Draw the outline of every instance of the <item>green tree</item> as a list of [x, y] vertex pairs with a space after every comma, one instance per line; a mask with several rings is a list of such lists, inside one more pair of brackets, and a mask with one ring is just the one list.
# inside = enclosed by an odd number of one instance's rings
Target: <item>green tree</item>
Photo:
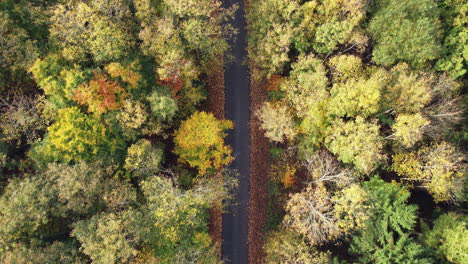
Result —
[[459, 78], [466, 75], [468, 67], [468, 56], [467, 51], [468, 45], [466, 44], [468, 41], [468, 18], [467, 14], [468, 10], [468, 3], [456, 0], [446, 0], [439, 2], [443, 10], [443, 22], [445, 26], [445, 38], [443, 42], [443, 47], [442, 58], [438, 60], [435, 66], [436, 70], [449, 72], [450, 75], [455, 78]]
[[395, 183], [387, 183], [377, 177], [375, 177], [363, 184], [364, 189], [369, 193], [371, 209], [370, 216], [364, 229], [358, 229], [356, 234], [352, 238], [350, 252], [358, 257], [358, 263], [363, 263], [368, 264], [372, 263], [381, 264], [393, 263], [397, 264], [410, 263], [434, 263], [432, 259], [429, 257], [425, 248], [415, 242], [411, 237], [411, 232], [414, 228], [417, 217], [417, 207], [414, 205], [406, 204], [411, 194], [405, 187]]
[[379, 128], [378, 124], [366, 122], [364, 118], [359, 116], [354, 120], [345, 122], [341, 119], [335, 120], [329, 129], [329, 133], [325, 140], [325, 146], [333, 153], [337, 155], [339, 160], [345, 163], [350, 163], [354, 165], [358, 171], [368, 174], [375, 169], [378, 163], [384, 159], [382, 152], [383, 143], [381, 138], [379, 135]]
[[42, 137], [42, 133], [45, 131], [49, 121], [41, 115], [43, 104], [43, 97], [36, 97], [36, 98], [24, 96], [18, 96], [5, 100], [0, 100], [0, 105], [3, 105], [4, 109], [0, 115], [0, 129], [2, 133], [2, 140], [6, 141], [10, 143], [15, 143], [19, 146], [23, 143], [30, 144]]
[[432, 229], [429, 229], [426, 225], [421, 239], [425, 244], [435, 250], [438, 257], [442, 260], [447, 260], [453, 263], [461, 264], [463, 263], [467, 263], [468, 259], [468, 217], [453, 213], [442, 214], [435, 222]]
[[196, 112], [187, 120], [183, 122], [175, 134], [175, 152], [179, 157], [180, 161], [187, 163], [192, 167], [198, 168], [200, 174], [205, 174], [209, 168], [219, 169], [223, 166], [229, 164], [233, 158], [231, 157], [232, 149], [228, 146], [224, 145], [225, 130], [233, 128], [233, 122], [226, 120], [218, 120], [210, 113], [200, 112]]
[[441, 24], [439, 20], [439, 10], [435, 1], [431, 0], [400, 1], [396, 0], [384, 1], [380, 0], [376, 2], [376, 6], [372, 13], [368, 29], [374, 42], [373, 59], [379, 65], [390, 66], [400, 61], [407, 62], [412, 68], [419, 68], [425, 66], [431, 61], [440, 57], [441, 51]]
[[[208, 211], [214, 202], [226, 197], [227, 189], [216, 182], [209, 182], [204, 184], [200, 184], [190, 190], [184, 191], [174, 186], [170, 179], [159, 176], [149, 178], [141, 183], [142, 190], [148, 202], [146, 207], [147, 213], [150, 217], [148, 220], [153, 228], [153, 233], [145, 233], [145, 240], [153, 246], [161, 259], [168, 259], [168, 263], [175, 263], [171, 260], [179, 260], [182, 264], [184, 259], [194, 257], [199, 260], [203, 258], [196, 252], [204, 251], [207, 255], [212, 245], [211, 241], [207, 235]], [[200, 262], [195, 261], [195, 263], [204, 263]]]
[[43, 237], [48, 235], [47, 227], [53, 218], [60, 215], [60, 204], [57, 198], [57, 193], [52, 182], [47, 180], [41, 176], [32, 176], [21, 179], [19, 178], [12, 179], [6, 187], [0, 199], [0, 253], [4, 250], [12, 247], [19, 242], [28, 242], [30, 239]]
[[58, 201], [63, 204], [64, 209], [69, 211], [70, 217], [74, 214], [81, 215], [90, 215], [104, 209], [105, 203], [104, 197], [106, 193], [111, 191], [113, 181], [107, 179], [108, 175], [105, 165], [99, 163], [87, 164], [83, 162], [73, 165], [56, 164], [52, 163], [48, 165], [47, 169], [43, 174], [54, 183], [54, 187], [57, 191]]

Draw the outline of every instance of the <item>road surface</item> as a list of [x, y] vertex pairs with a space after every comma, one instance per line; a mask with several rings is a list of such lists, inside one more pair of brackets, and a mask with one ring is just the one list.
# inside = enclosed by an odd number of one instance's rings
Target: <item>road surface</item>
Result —
[[235, 200], [234, 205], [230, 206], [227, 213], [223, 214], [223, 229], [222, 234], [223, 240], [222, 249], [222, 253], [225, 263], [244, 264], [248, 264], [248, 251], [247, 244], [249, 181], [249, 147], [250, 137], [249, 133], [250, 105], [250, 97], [248, 67], [243, 63], [247, 55], [246, 49], [247, 45], [246, 40], [245, 18], [243, 9], [242, 0], [224, 0], [224, 6], [227, 7], [237, 3], [239, 7], [232, 25], [239, 31], [236, 39], [229, 41], [232, 48], [233, 61], [227, 60], [225, 67], [225, 108], [226, 118], [233, 121], [235, 125], [234, 129], [227, 137], [227, 143], [232, 146], [235, 159], [230, 168], [237, 170], [239, 181], [239, 185], [235, 192]]

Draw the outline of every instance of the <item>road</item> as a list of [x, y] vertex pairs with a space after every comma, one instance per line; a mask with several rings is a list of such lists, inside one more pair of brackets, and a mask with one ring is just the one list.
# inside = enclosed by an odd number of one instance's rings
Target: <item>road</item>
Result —
[[238, 171], [239, 185], [235, 192], [235, 203], [229, 207], [227, 213], [223, 214], [223, 229], [222, 234], [223, 240], [222, 249], [222, 253], [225, 263], [244, 264], [248, 263], [247, 233], [248, 231], [248, 209], [249, 187], [249, 161], [250, 141], [249, 128], [250, 110], [249, 112], [250, 100], [249, 79], [248, 68], [243, 63], [247, 56], [246, 48], [247, 46], [246, 38], [245, 19], [242, 0], [224, 0], [222, 4], [226, 7], [236, 4], [240, 5], [232, 25], [238, 30], [238, 34], [235, 40], [229, 40], [234, 58], [225, 65], [225, 108], [226, 118], [233, 121], [235, 125], [234, 129], [227, 137], [226, 142], [232, 146], [235, 160], [230, 167]]

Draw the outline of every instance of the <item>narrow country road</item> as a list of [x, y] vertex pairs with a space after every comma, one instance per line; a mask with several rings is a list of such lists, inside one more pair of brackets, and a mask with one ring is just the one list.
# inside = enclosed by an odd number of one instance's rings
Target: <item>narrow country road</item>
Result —
[[249, 110], [250, 102], [250, 97], [248, 67], [242, 63], [247, 57], [246, 46], [247, 48], [246, 38], [245, 19], [243, 5], [243, 0], [224, 0], [224, 5], [227, 7], [237, 3], [239, 7], [232, 25], [238, 30], [238, 34], [235, 40], [230, 40], [229, 42], [232, 48], [232, 53], [234, 60], [228, 61], [225, 67], [225, 94], [226, 98], [225, 105], [226, 118], [233, 121], [235, 125], [234, 129], [227, 138], [227, 143], [232, 146], [234, 155], [236, 159], [230, 167], [238, 171], [239, 183], [238, 189], [235, 192], [235, 200], [234, 204], [228, 208], [228, 212], [223, 215], [223, 230], [222, 234], [223, 238], [222, 252], [225, 263], [244, 264], [248, 264], [248, 249], [247, 245], [248, 217], [249, 177], [249, 157], [250, 147], [249, 124], [250, 114]]

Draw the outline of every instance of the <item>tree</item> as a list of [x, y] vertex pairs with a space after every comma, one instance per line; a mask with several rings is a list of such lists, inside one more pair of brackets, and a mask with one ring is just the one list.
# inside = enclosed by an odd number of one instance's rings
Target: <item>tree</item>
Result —
[[51, 222], [53, 218], [60, 215], [60, 204], [57, 199], [57, 192], [51, 182], [40, 176], [32, 176], [21, 179], [19, 178], [12, 179], [6, 187], [0, 199], [0, 252], [10, 247], [19, 242], [27, 242], [33, 238], [43, 237], [48, 235], [47, 225]]
[[171, 95], [167, 90], [161, 89], [162, 90], [157, 90], [150, 94], [146, 99], [149, 102], [152, 113], [158, 122], [164, 122], [162, 121], [171, 122], [178, 109], [177, 103], [175, 99], [173, 99]]
[[286, 106], [282, 105], [274, 104], [267, 102], [262, 105], [262, 106], [256, 113], [258, 117], [262, 122], [261, 127], [265, 132], [265, 136], [271, 140], [275, 142], [282, 143], [285, 139], [289, 140], [293, 140], [297, 133], [294, 121]]
[[2, 113], [0, 113], [0, 128], [2, 132], [2, 140], [9, 142], [15, 142], [19, 146], [23, 143], [30, 144], [42, 137], [42, 133], [45, 131], [49, 121], [41, 115], [43, 97], [39, 97], [35, 98], [26, 96], [19, 96], [4, 100], [0, 99], [0, 106], [2, 106]]
[[295, 27], [294, 21], [300, 6], [297, 0], [292, 1], [286, 0], [265, 0], [252, 3], [246, 18], [250, 21], [248, 44], [249, 57], [255, 61], [262, 70], [261, 77], [265, 75], [269, 78], [276, 73], [280, 73], [285, 64], [290, 61], [288, 55], [290, 49], [291, 43], [294, 37]]
[[221, 7], [221, 2], [217, 0], [189, 1], [165, 0], [155, 4], [140, 0], [135, 3], [137, 16], [142, 26], [139, 36], [142, 41], [142, 49], [144, 53], [155, 58], [158, 62], [157, 72], [159, 80], [177, 90], [184, 88], [190, 88], [192, 81], [197, 80], [201, 70], [206, 70], [209, 66], [210, 61], [214, 59], [228, 49], [228, 45], [224, 37], [230, 35], [230, 27], [221, 23], [232, 16], [234, 9]]
[[427, 250], [413, 240], [410, 236], [416, 222], [417, 206], [406, 204], [411, 194], [404, 186], [394, 183], [387, 183], [377, 177], [375, 177], [363, 184], [364, 189], [370, 194], [369, 198], [371, 209], [370, 215], [364, 229], [358, 229], [356, 234], [352, 238], [351, 246], [349, 251], [358, 257], [358, 263], [374, 263], [378, 264], [393, 263], [397, 264], [410, 263], [434, 263], [427, 253]]
[[61, 50], [62, 55], [68, 60], [84, 62], [88, 56], [92, 56], [95, 61], [99, 63], [120, 59], [127, 55], [134, 45], [134, 34], [133, 29], [134, 21], [131, 14], [130, 6], [126, 1], [116, 0], [108, 1], [98, 0], [87, 2], [70, 2], [64, 5], [60, 4], [55, 7], [52, 12], [50, 32], [52, 40]]
[[9, 72], [17, 75], [27, 71], [39, 54], [39, 50], [37, 46], [37, 42], [32, 39], [26, 30], [17, 25], [8, 13], [2, 10], [0, 14], [0, 77], [4, 77], [0, 80], [0, 86], [2, 89], [5, 84], [3, 79]]
[[218, 182], [214, 181], [200, 184], [190, 190], [184, 191], [174, 186], [172, 180], [159, 175], [160, 176], [151, 177], [141, 183], [142, 190], [148, 202], [146, 207], [149, 223], [154, 229], [153, 233], [145, 232], [145, 240], [154, 247], [159, 257], [164, 260], [168, 259], [168, 263], [174, 263], [169, 259], [176, 259], [183, 260], [190, 256], [194, 257], [201, 258], [196, 252], [200, 250], [207, 252], [212, 245], [210, 240], [207, 236], [208, 210], [214, 202], [225, 198], [227, 194], [227, 190], [225, 186], [220, 186]]
[[330, 263], [330, 252], [321, 252], [314, 248], [309, 246], [301, 237], [293, 232], [282, 230], [278, 231], [272, 232], [268, 237], [264, 247], [266, 254], [265, 263], [270, 264], [306, 264], [310, 263], [319, 264], [326, 264]]
[[386, 138], [393, 138], [406, 148], [412, 147], [416, 143], [422, 139], [424, 132], [424, 128], [431, 123], [420, 114], [418, 113], [416, 114], [401, 114], [397, 116], [395, 122], [392, 126], [393, 134]]
[[77, 107], [59, 109], [58, 117], [58, 121], [48, 128], [48, 132], [43, 141], [34, 147], [30, 154], [32, 159], [36, 161], [41, 166], [45, 165], [44, 163], [53, 161], [68, 162], [94, 159], [101, 155], [109, 154], [114, 155], [122, 148], [123, 140], [103, 125], [103, 124], [97, 117], [84, 115]]
[[90, 257], [94, 263], [124, 263], [129, 261], [138, 254], [138, 250], [142, 243], [142, 231], [139, 227], [139, 220], [143, 217], [142, 213], [135, 210], [128, 210], [116, 213], [103, 213], [95, 215], [91, 218], [73, 223], [73, 230], [71, 235], [81, 242], [81, 251]]
[[385, 157], [381, 154], [383, 145], [379, 133], [379, 126], [374, 123], [369, 123], [359, 116], [353, 121], [344, 122], [342, 119], [336, 119], [329, 129], [329, 133], [325, 140], [325, 146], [333, 153], [337, 155], [339, 160], [345, 163], [350, 163], [354, 165], [358, 171], [367, 174], [376, 168], [378, 162], [382, 161]]
[[429, 229], [426, 225], [421, 239], [425, 244], [434, 250], [440, 260], [447, 260], [453, 263], [461, 264], [468, 262], [468, 227], [467, 229], [468, 218], [465, 216], [450, 212], [438, 217], [435, 221], [432, 229]]
[[327, 89], [328, 81], [326, 68], [324, 66], [321, 60], [317, 59], [312, 55], [304, 56], [299, 57], [297, 62], [292, 65], [292, 70], [288, 79], [281, 83], [281, 88], [285, 93], [285, 98], [289, 105], [295, 110], [295, 114], [300, 117], [305, 117], [312, 108], [319, 107], [320, 103], [327, 100], [329, 96]]
[[434, 0], [428, 0], [406, 1], [402, 2], [397, 0], [383, 1], [380, 0], [376, 2], [376, 6], [372, 13], [372, 15], [368, 29], [374, 42], [373, 59], [379, 65], [390, 66], [400, 61], [407, 62], [412, 68], [420, 68], [426, 65], [431, 61], [440, 57], [441, 51], [441, 24], [439, 20], [439, 10]]
[[150, 176], [155, 175], [159, 171], [161, 163], [163, 159], [163, 149], [158, 147], [152, 146], [151, 142], [145, 139], [141, 139], [136, 143], [130, 146], [127, 151], [127, 156], [125, 160], [124, 168], [134, 176]]
[[384, 100], [385, 107], [398, 113], [415, 113], [419, 111], [431, 101], [433, 92], [431, 86], [432, 78], [426, 74], [417, 73], [411, 71], [407, 64], [399, 64], [391, 69], [392, 81], [387, 88]]
[[139, 101], [135, 101], [128, 99], [123, 101], [121, 110], [116, 117], [119, 123], [123, 133], [126, 138], [134, 139], [142, 132], [138, 130], [147, 122], [148, 118], [148, 113], [147, 113], [144, 105]]
[[179, 157], [180, 161], [198, 169], [200, 174], [205, 174], [209, 168], [219, 169], [224, 165], [229, 164], [233, 158], [231, 157], [232, 149], [228, 146], [224, 145], [225, 130], [234, 128], [231, 121], [216, 119], [213, 114], [202, 112], [196, 112], [187, 120], [183, 122], [175, 134], [175, 152]]
[[88, 106], [88, 112], [100, 115], [109, 111], [118, 110], [121, 106], [127, 95], [127, 92], [116, 82], [108, 79], [108, 75], [96, 73], [93, 78], [88, 84], [78, 86], [74, 91], [73, 99], [80, 104]]
[[362, 229], [366, 227], [366, 223], [369, 218], [369, 212], [371, 208], [369, 204], [369, 195], [366, 190], [362, 188], [359, 184], [352, 184], [347, 187], [337, 192], [332, 198], [334, 205], [334, 213], [337, 220], [337, 227], [342, 233], [347, 234], [351, 233], [352, 231]]
[[328, 106], [330, 114], [340, 117], [354, 117], [358, 116], [367, 117], [376, 114], [380, 109], [379, 103], [382, 91], [386, 84], [387, 74], [386, 70], [377, 70], [368, 76], [356, 77], [349, 79], [343, 83], [335, 82], [330, 92], [331, 94], [330, 100]]
[[324, 182], [327, 183], [332, 183], [339, 187], [347, 186], [356, 180], [357, 176], [350, 169], [346, 168], [340, 164], [332, 154], [325, 150], [321, 150], [313, 154], [307, 153], [304, 158], [303, 165], [307, 170], [312, 181], [316, 183]]
[[107, 179], [108, 175], [105, 165], [99, 163], [87, 164], [82, 162], [74, 165], [54, 164], [52, 163], [48, 165], [47, 169], [43, 174], [54, 183], [54, 187], [57, 191], [58, 200], [68, 212], [71, 217], [73, 214], [82, 215], [90, 215], [97, 212], [105, 207], [104, 195], [109, 192], [113, 186], [112, 181]]
[[321, 183], [315, 188], [310, 184], [303, 192], [292, 194], [286, 205], [286, 214], [283, 220], [283, 223], [287, 229], [294, 231], [306, 237], [310, 242], [313, 245], [321, 244], [329, 240], [335, 239], [341, 235], [337, 227], [336, 219], [333, 212], [333, 206], [330, 195], [327, 191], [325, 186]]
[[418, 182], [432, 194], [437, 202], [441, 202], [459, 199], [463, 193], [464, 169], [464, 155], [458, 152], [456, 148], [445, 142], [441, 142], [420, 149], [416, 152], [405, 153], [401, 153], [394, 155], [392, 168], [399, 176], [406, 180]]
[[322, 181], [315, 188], [310, 184], [303, 192], [292, 194], [286, 205], [286, 214], [283, 220], [283, 223], [287, 229], [294, 231], [306, 237], [312, 245], [320, 245], [327, 241], [332, 240], [349, 233], [356, 229], [363, 228], [368, 218], [367, 193], [360, 186], [353, 184], [346, 188], [338, 192], [333, 196], [328, 192]]
[[443, 10], [443, 22], [446, 29], [446, 33], [444, 37], [443, 46], [442, 58], [438, 60], [435, 66], [436, 70], [449, 72], [450, 75], [454, 78], [461, 78], [465, 76], [467, 72], [468, 58], [466, 51], [468, 39], [468, 17], [466, 14], [468, 11], [468, 4], [462, 1], [452, 0], [448, 0], [439, 2]]
[[358, 27], [360, 23], [365, 16], [367, 3], [361, 0], [343, 1], [345, 0], [325, 0], [320, 2], [310, 3], [306, 3], [302, 6], [301, 10], [305, 19], [301, 24], [301, 30], [305, 31], [305, 35], [313, 36], [303, 42], [310, 42], [310, 44], [317, 53], [330, 54], [337, 49], [341, 45], [350, 43], [354, 46], [358, 43], [353, 43], [353, 38], [359, 31]]
[[70, 242], [54, 242], [46, 247], [34, 246], [27, 247], [26, 245], [22, 244], [15, 248], [3, 253], [0, 259], [4, 263], [16, 263], [20, 264], [39, 263], [58, 263], [79, 264], [84, 262], [84, 261], [79, 253], [77, 243]]

